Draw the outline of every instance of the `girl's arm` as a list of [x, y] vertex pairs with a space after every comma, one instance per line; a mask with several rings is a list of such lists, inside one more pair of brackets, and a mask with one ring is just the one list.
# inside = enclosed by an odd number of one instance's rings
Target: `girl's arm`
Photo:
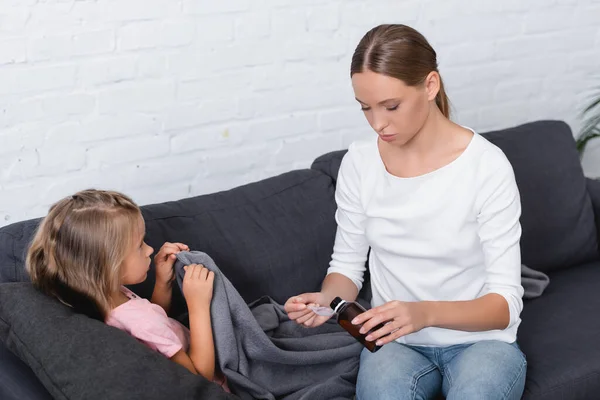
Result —
[[181, 350], [171, 357], [171, 360], [183, 366], [188, 369], [192, 373], [197, 375], [198, 371], [195, 369], [194, 365], [189, 356], [184, 350]]
[[195, 369], [202, 375], [209, 380], [213, 380], [215, 367], [215, 353], [210, 314], [210, 305], [206, 306], [200, 305], [189, 309], [190, 331], [190, 343], [189, 356]]
[[151, 299], [151, 302], [160, 306], [168, 313], [170, 309], [172, 298], [172, 284], [169, 282], [164, 282], [157, 279], [155, 285]]
[[[212, 331], [209, 320], [208, 329], [210, 333], [210, 338], [205, 338], [201, 336], [202, 332], [192, 328], [190, 331], [199, 333], [196, 338], [191, 334], [190, 350], [189, 354], [182, 350], [181, 350], [171, 357], [171, 360], [181, 365], [194, 374], [202, 376], [209, 380], [213, 380], [214, 376], [215, 363], [214, 354], [214, 346], [212, 342]], [[190, 326], [193, 326], [191, 312], [190, 313]], [[198, 322], [202, 323], [202, 318], [198, 318]], [[206, 339], [203, 343], [202, 339]], [[193, 361], [195, 358], [196, 362]]]
[[213, 289], [214, 273], [201, 265], [192, 264], [184, 267], [185, 273], [183, 284], [183, 292], [188, 306], [190, 327], [190, 340], [189, 357], [195, 370], [209, 380], [213, 380], [215, 368], [215, 352], [212, 329], [210, 310]]
[[176, 259], [176, 254], [182, 251], [189, 251], [189, 247], [182, 243], [172, 243], [166, 242], [161, 248], [154, 258], [156, 270], [156, 278], [154, 290], [152, 295], [151, 302], [160, 306], [168, 313], [170, 309], [172, 298], [172, 284], [174, 277], [173, 267]]

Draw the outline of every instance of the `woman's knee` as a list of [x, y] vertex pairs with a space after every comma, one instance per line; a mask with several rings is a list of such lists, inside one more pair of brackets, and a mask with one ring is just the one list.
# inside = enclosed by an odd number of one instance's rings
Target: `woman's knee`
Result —
[[478, 398], [495, 399], [520, 399], [524, 389], [527, 364], [525, 357], [517, 345], [495, 341], [475, 343], [461, 352], [444, 368], [449, 389], [447, 395], [448, 399], [474, 399]]
[[424, 356], [418, 352], [402, 345], [395, 343], [390, 343], [375, 353], [371, 353], [367, 350], [363, 350], [361, 357], [357, 386], [357, 400], [386, 399], [428, 399], [438, 392], [441, 386], [441, 374], [435, 365]]

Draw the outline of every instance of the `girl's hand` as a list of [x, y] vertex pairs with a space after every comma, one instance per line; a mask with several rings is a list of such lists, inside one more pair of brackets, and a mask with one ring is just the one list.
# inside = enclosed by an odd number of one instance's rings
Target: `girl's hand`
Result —
[[284, 308], [287, 313], [289, 318], [297, 323], [307, 327], [316, 327], [321, 325], [331, 318], [331, 316], [322, 316], [315, 314], [312, 310], [307, 307], [310, 305], [317, 306], [321, 305], [322, 306], [329, 304], [322, 293], [319, 292], [315, 293], [305, 293], [298, 296], [292, 297], [286, 301]]
[[189, 247], [187, 245], [180, 243], [172, 243], [166, 242], [155, 256], [154, 259], [156, 270], [156, 282], [165, 285], [170, 285], [174, 279], [174, 275], [173, 266], [176, 259], [176, 254], [182, 251], [189, 251]]
[[368, 332], [381, 323], [385, 325], [378, 330], [370, 333], [365, 339], [369, 341], [377, 341], [376, 345], [383, 345], [395, 340], [400, 337], [408, 334], [416, 332], [428, 326], [429, 317], [426, 305], [422, 302], [411, 302], [391, 301], [380, 306], [371, 309], [358, 316], [351, 322], [356, 325], [364, 323], [360, 331], [363, 334]]
[[189, 308], [193, 306], [202, 305], [210, 305], [212, 299], [213, 291], [214, 273], [206, 268], [202, 265], [192, 264], [184, 267], [185, 273], [183, 281], [183, 293]]

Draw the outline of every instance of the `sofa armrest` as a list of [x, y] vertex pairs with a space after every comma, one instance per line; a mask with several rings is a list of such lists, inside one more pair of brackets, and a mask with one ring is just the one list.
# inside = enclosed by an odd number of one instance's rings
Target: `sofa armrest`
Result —
[[600, 180], [588, 178], [586, 178], [586, 187], [589, 194], [591, 200], [595, 218], [596, 231], [598, 235], [600, 241]]

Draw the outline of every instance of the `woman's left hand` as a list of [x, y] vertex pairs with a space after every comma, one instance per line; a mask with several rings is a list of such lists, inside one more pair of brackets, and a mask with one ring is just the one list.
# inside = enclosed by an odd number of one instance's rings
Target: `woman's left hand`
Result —
[[426, 305], [422, 302], [403, 302], [395, 300], [369, 310], [356, 317], [351, 323], [357, 325], [364, 323], [361, 329], [361, 333], [367, 333], [380, 323], [385, 325], [378, 330], [370, 333], [365, 339], [369, 341], [376, 341], [376, 345], [383, 345], [393, 341], [400, 337], [420, 330], [428, 326], [429, 317]]

